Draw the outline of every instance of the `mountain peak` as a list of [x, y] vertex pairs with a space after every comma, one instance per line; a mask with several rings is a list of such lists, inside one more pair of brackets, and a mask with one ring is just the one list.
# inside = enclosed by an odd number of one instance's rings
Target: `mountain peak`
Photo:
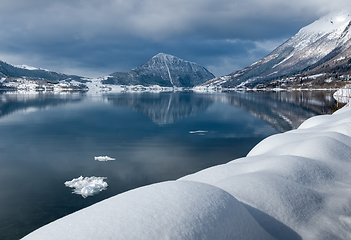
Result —
[[163, 53], [159, 53], [152, 58], [154, 58], [169, 57], [175, 57], [175, 56], [168, 54]]
[[329, 33], [337, 30], [340, 29], [340, 31], [344, 30], [351, 20], [351, 11], [343, 10], [339, 10], [341, 11], [335, 11], [328, 14], [315, 21], [311, 24], [301, 29], [300, 32], [318, 33], [320, 34], [325, 33]]
[[109, 84], [124, 85], [141, 85], [148, 86], [157, 85], [165, 87], [192, 87], [203, 83], [215, 77], [210, 71], [197, 64], [192, 62], [186, 61], [171, 55], [163, 53], [159, 53], [139, 67], [125, 72], [115, 72], [104, 82]]
[[158, 54], [152, 57], [151, 60], [160, 59], [160, 60], [171, 61], [181, 61], [188, 62], [184, 60], [172, 55], [163, 53], [158, 53]]

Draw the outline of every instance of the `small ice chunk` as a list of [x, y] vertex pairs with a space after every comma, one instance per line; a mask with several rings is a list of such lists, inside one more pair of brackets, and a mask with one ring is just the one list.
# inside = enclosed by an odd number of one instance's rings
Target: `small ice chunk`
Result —
[[74, 188], [73, 193], [77, 194], [82, 195], [83, 199], [89, 196], [92, 196], [104, 190], [108, 187], [108, 185], [104, 180], [108, 178], [104, 177], [94, 177], [96, 176], [90, 177], [86, 177], [80, 176], [80, 177], [72, 179], [71, 181], [66, 181], [64, 184], [68, 187]]
[[208, 133], [208, 131], [199, 130], [197, 131], [192, 131], [188, 132], [191, 134], [200, 133], [198, 134], [204, 133]]
[[100, 161], [112, 161], [116, 159], [114, 158], [112, 158], [108, 156], [97, 156], [99, 157], [94, 157], [95, 160]]

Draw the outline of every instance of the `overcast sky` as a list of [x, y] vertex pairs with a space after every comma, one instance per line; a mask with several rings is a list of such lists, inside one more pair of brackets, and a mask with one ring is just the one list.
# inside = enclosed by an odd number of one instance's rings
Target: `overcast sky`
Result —
[[217, 76], [225, 75], [247, 66], [266, 55], [276, 47], [297, 33], [299, 29], [331, 11], [350, 7], [350, 0], [296, 0], [292, 1], [280, 0], [59, 0], [0, 0], [0, 60], [13, 64], [25, 64], [31, 66], [44, 68], [59, 72], [94, 77], [107, 75], [113, 72], [129, 70], [139, 66], [155, 55], [160, 52], [171, 54], [183, 59], [200, 64]]

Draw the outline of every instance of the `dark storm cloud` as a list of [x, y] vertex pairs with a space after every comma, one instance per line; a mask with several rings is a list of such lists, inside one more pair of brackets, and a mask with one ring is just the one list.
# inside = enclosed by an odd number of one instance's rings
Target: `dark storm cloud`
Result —
[[0, 59], [15, 64], [25, 64], [73, 74], [98, 76], [137, 67], [159, 52], [165, 52], [187, 60], [196, 62], [206, 67], [216, 75], [223, 75], [248, 65], [267, 54], [286, 39], [295, 34], [298, 30], [336, 7], [346, 6], [348, 1], [338, 0], [332, 2], [324, 0], [298, 0], [289, 2], [274, 0], [261, 1], [257, 0], [236, 1], [230, 0], [111, 0], [63, 0], [59, 1], [41, 0], [2, 0], [0, 8]]

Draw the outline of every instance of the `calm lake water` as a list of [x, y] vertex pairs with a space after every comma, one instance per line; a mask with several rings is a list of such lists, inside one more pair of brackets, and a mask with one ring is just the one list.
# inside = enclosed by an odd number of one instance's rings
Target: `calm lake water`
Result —
[[[51, 94], [25, 95], [0, 93], [0, 180], [1, 184], [0, 201], [0, 239], [18, 239], [32, 231], [52, 221], [102, 200], [131, 189], [161, 181], [176, 179], [188, 174], [244, 156], [260, 141], [268, 136], [295, 128], [306, 119], [314, 115], [331, 113], [336, 105], [331, 92], [259, 93], [231, 93], [199, 94], [187, 92], [175, 93], [124, 93], [99, 96], [89, 96], [82, 94], [55, 95]], [[87, 177], [95, 176], [107, 178], [108, 188], [96, 195], [85, 198], [72, 193], [72, 189], [65, 186], [64, 182], [80, 176]], [[109, 156], [117, 159], [115, 161], [101, 162], [93, 160], [95, 156]]]

